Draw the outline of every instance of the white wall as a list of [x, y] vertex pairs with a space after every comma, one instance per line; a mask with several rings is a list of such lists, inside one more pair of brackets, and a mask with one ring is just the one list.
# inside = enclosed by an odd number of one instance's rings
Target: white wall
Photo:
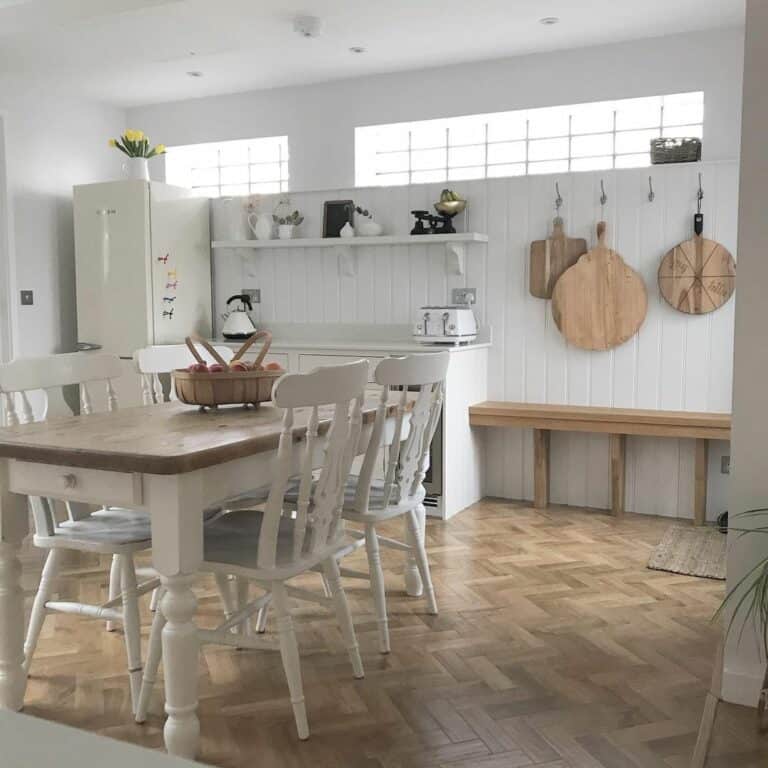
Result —
[[[768, 287], [768, 263], [764, 246], [768, 238], [768, 221], [759, 204], [768, 176], [768, 154], [765, 150], [765, 138], [768, 133], [768, 90], [765, 79], [768, 68], [768, 48], [764, 45], [768, 32], [768, 5], [762, 0], [749, 0], [747, 4], [747, 31], [745, 61], [744, 100], [739, 216], [739, 258], [738, 271], [739, 299], [735, 320], [734, 392], [732, 437], [733, 453], [733, 473], [729, 497], [731, 514], [768, 506], [768, 409], [766, 405], [766, 381], [768, 377], [768, 344], [766, 340], [766, 291]], [[736, 629], [729, 637], [724, 661], [723, 696], [726, 700], [751, 706], [756, 704], [765, 668], [765, 663], [753, 632], [746, 631], [740, 643], [738, 628], [742, 619], [737, 619]], [[768, 557], [768, 540], [764, 532], [741, 537], [732, 532], [729, 536], [728, 570], [728, 589], [733, 590], [743, 577], [761, 560]], [[731, 525], [743, 528], [765, 526], [765, 518], [744, 518], [735, 520], [732, 516]]]
[[[14, 261], [16, 281], [12, 296], [14, 316], [14, 355], [30, 355], [73, 350], [76, 329], [73, 233], [71, 191], [73, 185], [118, 177], [121, 170], [118, 152], [107, 147], [107, 139], [118, 134], [126, 124], [123, 110], [79, 101], [71, 97], [29, 87], [21, 83], [8, 84], [0, 81], [0, 114], [4, 116], [7, 175], [10, 258]], [[36, 300], [32, 307], [19, 307], [18, 294], [19, 289], [32, 289]]]
[[471, 64], [368, 77], [295, 88], [283, 88], [130, 109], [128, 122], [168, 145], [285, 134], [289, 137], [291, 188], [297, 190], [345, 187], [354, 185], [354, 127], [364, 125], [628, 97], [698, 90], [705, 91], [705, 160], [736, 159], [738, 155], [743, 30], [724, 30], [643, 40], [619, 45], [575, 49]]
[[[456, 183], [469, 200], [467, 229], [488, 233], [489, 245], [471, 245], [465, 277], [446, 276], [444, 249], [426, 245], [358, 248], [359, 268], [356, 277], [339, 277], [336, 255], [328, 249], [214, 251], [217, 308], [222, 311], [225, 299], [245, 287], [260, 287], [263, 297], [255, 318], [261, 323], [328, 323], [401, 324], [411, 322], [415, 306], [447, 302], [452, 287], [467, 286], [478, 288], [478, 320], [492, 325], [494, 342], [489, 359], [489, 397], [519, 401], [704, 411], [730, 411], [734, 299], [710, 316], [692, 317], [671, 309], [660, 296], [655, 278], [660, 260], [670, 247], [691, 235], [699, 171], [703, 171], [705, 231], [735, 253], [738, 164], [727, 162], [608, 172], [579, 173]], [[639, 334], [618, 349], [595, 354], [568, 347], [552, 321], [550, 302], [534, 298], [528, 292], [529, 241], [544, 237], [551, 228], [555, 180], [559, 181], [568, 233], [594, 241], [601, 177], [605, 181], [609, 235], [624, 259], [643, 274], [649, 293], [649, 313]], [[693, 440], [628, 439], [627, 509], [646, 513], [691, 518], [693, 505]], [[553, 502], [609, 508], [608, 442], [604, 435], [557, 434], [553, 437], [551, 490]], [[388, 233], [407, 234], [411, 225], [410, 209], [429, 207], [439, 194], [441, 184], [391, 188], [339, 189], [292, 194], [292, 201], [306, 216], [302, 236], [321, 236], [323, 200], [351, 198], [374, 211]], [[492, 430], [488, 436], [486, 463], [486, 493], [511, 498], [533, 498], [531, 434], [520, 430]], [[710, 455], [709, 518], [725, 509], [726, 478], [719, 471], [720, 455], [729, 451], [726, 444], [712, 443]], [[648, 174], [653, 174], [656, 200], [648, 202]]]

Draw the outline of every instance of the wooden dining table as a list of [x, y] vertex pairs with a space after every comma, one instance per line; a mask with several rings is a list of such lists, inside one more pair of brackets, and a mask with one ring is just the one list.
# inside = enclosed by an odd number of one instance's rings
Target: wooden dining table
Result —
[[[237, 495], [269, 484], [284, 411], [268, 403], [256, 409], [229, 408], [203, 412], [176, 402], [81, 416], [74, 416], [0, 429], [0, 708], [21, 710], [27, 682], [23, 666], [24, 602], [20, 581], [19, 547], [29, 531], [27, 496], [41, 496], [67, 501], [144, 510], [151, 514], [152, 560], [166, 591], [163, 606], [167, 621], [162, 638], [167, 720], [163, 731], [167, 752], [190, 758], [198, 753], [200, 727], [197, 713], [198, 641], [194, 619], [197, 602], [192, 588], [203, 554], [203, 511]], [[295, 459], [297, 467], [310, 410], [302, 408], [294, 421]], [[363, 411], [364, 431], [358, 451], [363, 452], [375, 417], [377, 398], [365, 400]], [[419, 577], [414, 563], [408, 563], [407, 578], [412, 594], [418, 594]], [[394, 417], [397, 405], [394, 396], [388, 405], [388, 415]], [[331, 412], [321, 409], [321, 431]]]

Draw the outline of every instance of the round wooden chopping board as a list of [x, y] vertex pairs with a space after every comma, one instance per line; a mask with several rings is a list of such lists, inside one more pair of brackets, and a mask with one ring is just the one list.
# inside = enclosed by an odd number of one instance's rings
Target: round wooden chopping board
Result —
[[586, 350], [606, 350], [621, 345], [637, 332], [645, 319], [648, 301], [646, 288], [642, 277], [624, 262], [621, 256], [605, 244], [605, 222], [600, 222], [597, 228], [598, 244], [581, 257], [576, 264], [565, 271], [555, 285], [552, 296], [552, 312], [556, 325], [569, 343]]
[[688, 314], [703, 314], [711, 312], [723, 306], [731, 297], [735, 289], [735, 261], [729, 251], [723, 246], [715, 241], [704, 238], [696, 233], [692, 239], [680, 243], [669, 251], [663, 258], [658, 271], [658, 282], [660, 291], [665, 300], [674, 308]]

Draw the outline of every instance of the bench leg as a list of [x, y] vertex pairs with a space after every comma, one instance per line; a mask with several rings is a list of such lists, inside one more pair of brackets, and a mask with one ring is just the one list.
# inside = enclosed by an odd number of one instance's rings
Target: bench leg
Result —
[[550, 430], [533, 429], [534, 451], [534, 507], [538, 509], [543, 509], [547, 507], [549, 503], [549, 454]]
[[611, 504], [612, 514], [617, 517], [621, 517], [624, 513], [625, 487], [625, 465], [626, 443], [626, 435], [620, 434], [611, 434], [610, 439], [611, 494]]
[[694, 522], [696, 526], [704, 525], [706, 521], [707, 486], [708, 474], [708, 440], [703, 438], [697, 438], [695, 441], [695, 468], [694, 491]]

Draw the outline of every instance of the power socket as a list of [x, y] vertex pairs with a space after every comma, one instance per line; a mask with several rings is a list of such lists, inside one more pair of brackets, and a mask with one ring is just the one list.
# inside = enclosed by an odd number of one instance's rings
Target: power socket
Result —
[[241, 289], [241, 295], [247, 295], [250, 299], [252, 305], [260, 304], [261, 300], [260, 296], [262, 292], [257, 288], [245, 288]]
[[461, 305], [474, 305], [477, 301], [477, 290], [474, 288], [454, 288], [452, 291], [452, 304]]

